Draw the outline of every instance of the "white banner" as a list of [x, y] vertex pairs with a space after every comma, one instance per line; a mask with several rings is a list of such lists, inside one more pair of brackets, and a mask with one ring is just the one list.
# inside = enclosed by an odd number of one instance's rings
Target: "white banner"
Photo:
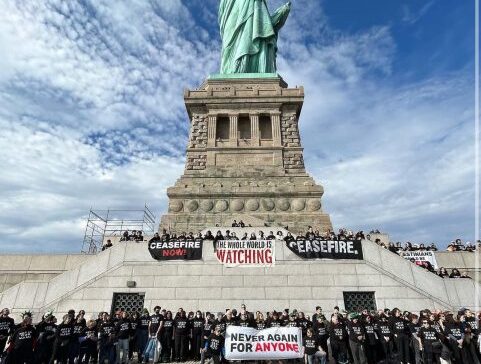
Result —
[[417, 265], [418, 264], [426, 261], [430, 263], [433, 267], [433, 268], [438, 269], [438, 267], [434, 252], [432, 251], [404, 251], [399, 254], [404, 258], [408, 260], [414, 259]]
[[225, 343], [225, 355], [227, 360], [263, 360], [294, 359], [303, 358], [302, 336], [302, 332], [300, 328], [290, 327], [285, 327], [271, 328], [263, 330], [257, 330], [253, 328], [234, 326], [228, 326], [226, 330]]
[[268, 267], [275, 265], [275, 242], [272, 240], [220, 240], [216, 242], [216, 255], [219, 262], [228, 267], [245, 267], [249, 266]]

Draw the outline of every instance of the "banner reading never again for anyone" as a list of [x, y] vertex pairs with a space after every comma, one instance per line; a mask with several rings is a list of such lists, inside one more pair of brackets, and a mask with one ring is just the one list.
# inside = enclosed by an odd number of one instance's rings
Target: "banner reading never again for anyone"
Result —
[[275, 246], [274, 241], [268, 240], [220, 240], [216, 242], [216, 254], [218, 261], [228, 267], [234, 267], [257, 266], [269, 267], [275, 265]]
[[290, 327], [285, 327], [271, 328], [263, 330], [257, 330], [253, 328], [234, 326], [228, 326], [226, 330], [225, 343], [225, 354], [227, 360], [266, 360], [289, 359], [297, 359], [303, 357], [302, 340], [302, 333], [300, 328]]
[[363, 258], [362, 244], [361, 240], [345, 241], [335, 241], [331, 240], [327, 241], [323, 240], [295, 240], [287, 243], [288, 248], [300, 257], [308, 259], [318, 259], [322, 258], [329, 259], [353, 259], [362, 260]]
[[152, 257], [157, 260], [198, 260], [202, 259], [203, 240], [196, 240], [194, 241], [173, 241], [163, 242], [159, 241], [149, 242], [148, 247], [149, 251]]

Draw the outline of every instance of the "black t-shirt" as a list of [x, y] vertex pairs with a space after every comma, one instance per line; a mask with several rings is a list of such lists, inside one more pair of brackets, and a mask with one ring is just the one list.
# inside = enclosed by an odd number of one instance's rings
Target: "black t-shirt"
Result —
[[219, 355], [221, 352], [223, 348], [224, 344], [224, 337], [220, 335], [217, 335], [214, 333], [209, 336], [208, 341], [207, 352], [211, 355]]
[[287, 327], [299, 327], [299, 323], [297, 319], [294, 319], [296, 320], [290, 321], [290, 320], [285, 323], [284, 326]]
[[237, 321], [233, 316], [232, 319], [229, 320], [226, 316], [226, 318], [224, 318], [225, 327], [227, 328], [229, 326], [238, 326]]
[[268, 327], [282, 327], [282, 321], [278, 319], [270, 319], [268, 322]]
[[141, 316], [139, 320], [139, 329], [142, 330], [147, 330], [149, 325], [150, 319], [150, 317], [148, 316]]
[[318, 338], [321, 340], [327, 339], [328, 335], [327, 327], [324, 322], [319, 323], [317, 320], [313, 325], [313, 328]]
[[75, 337], [79, 337], [82, 332], [86, 326], [85, 321], [81, 321], [83, 322], [75, 322], [73, 326], [73, 336]]
[[13, 318], [9, 317], [0, 317], [0, 337], [3, 336], [6, 338], [12, 332], [14, 328], [14, 322]]
[[171, 338], [173, 334], [174, 324], [174, 320], [170, 319], [166, 319], [163, 321], [163, 325], [160, 335], [166, 338]]
[[160, 324], [163, 320], [163, 316], [159, 313], [160, 314], [156, 314], [154, 313], [150, 318], [150, 332], [151, 334], [155, 334], [159, 328]]
[[226, 324], [224, 320], [224, 319], [217, 319], [214, 321], [214, 325], [213, 327], [215, 330], [215, 327], [219, 327], [222, 333], [224, 333], [226, 329]]
[[439, 333], [432, 327], [427, 328], [423, 327], [421, 327], [418, 333], [418, 336], [421, 340], [424, 346], [432, 345], [434, 342], [439, 341]]
[[451, 324], [446, 324], [445, 331], [445, 335], [449, 337], [450, 336], [454, 337], [457, 341], [458, 340], [462, 339], [463, 335], [463, 333], [459, 324], [455, 323]]
[[376, 343], [376, 337], [374, 325], [371, 323], [365, 323], [364, 326], [364, 330], [367, 341], [369, 345], [375, 345]]
[[304, 318], [296, 320], [298, 321], [299, 328], [301, 326], [303, 335], [305, 335], [308, 328], [310, 328], [312, 326], [312, 322]]
[[85, 327], [79, 337], [83, 337], [85, 339], [80, 342], [80, 346], [83, 348], [96, 344], [97, 338], [98, 333], [96, 327], [92, 328]]
[[238, 326], [245, 327], [253, 327], [252, 321], [248, 319], [240, 319], [238, 322]]
[[305, 336], [303, 340], [303, 345], [305, 348], [305, 354], [310, 355], [312, 355], [319, 351], [319, 344], [318, 339], [314, 336], [309, 337]]
[[255, 321], [255, 328], [258, 330], [262, 330], [266, 328], [266, 324], [264, 320], [258, 320], [260, 321]]
[[191, 323], [192, 331], [193, 335], [202, 335], [204, 323], [204, 319], [200, 318], [195, 317], [195, 318], [191, 320], [190, 325]]
[[337, 342], [341, 341], [345, 341], [347, 337], [347, 333], [344, 327], [341, 323], [336, 323], [338, 324], [331, 324], [331, 325], [329, 329], [329, 336], [331, 340], [332, 341]]
[[209, 320], [210, 321], [205, 322], [203, 326], [203, 331], [202, 335], [204, 338], [208, 338], [211, 334], [214, 328], [214, 322]]
[[14, 349], [20, 351], [29, 351], [33, 350], [33, 344], [36, 337], [36, 331], [34, 327], [30, 325], [18, 328], [14, 333], [12, 337], [12, 341], [14, 346]]
[[133, 319], [133, 317], [130, 321], [131, 326], [132, 334], [135, 334], [138, 328], [139, 328], [140, 320], [141, 319]]
[[421, 327], [419, 324], [409, 323], [408, 326], [411, 334], [416, 335], [418, 335], [419, 331]]
[[377, 325], [377, 329], [379, 336], [383, 337], [387, 337], [391, 338], [392, 334], [391, 327], [388, 321], [380, 321]]
[[114, 323], [110, 321], [106, 321], [101, 323], [99, 333], [102, 338], [106, 338], [113, 334], [115, 334], [115, 327]]
[[473, 333], [476, 334], [478, 333], [478, 322], [477, 322], [475, 317], [466, 317], [465, 320], [466, 324], [469, 324]]
[[60, 323], [57, 328], [56, 335], [60, 340], [64, 341], [69, 340], [72, 338], [73, 332], [73, 326], [69, 324]]
[[120, 319], [116, 324], [116, 333], [118, 338], [121, 339], [127, 339], [130, 337], [131, 329], [131, 324], [130, 320], [126, 319]]
[[364, 336], [364, 328], [360, 322], [350, 322], [349, 321], [348, 326], [349, 339], [354, 342], [361, 343], [364, 341], [364, 338], [359, 339], [359, 336]]
[[390, 327], [393, 334], [401, 335], [406, 333], [406, 329], [407, 327], [406, 323], [404, 319], [400, 317], [392, 317], [390, 321]]
[[187, 336], [189, 333], [190, 326], [189, 325], [189, 320], [186, 318], [177, 317], [174, 321], [175, 332], [175, 336]]

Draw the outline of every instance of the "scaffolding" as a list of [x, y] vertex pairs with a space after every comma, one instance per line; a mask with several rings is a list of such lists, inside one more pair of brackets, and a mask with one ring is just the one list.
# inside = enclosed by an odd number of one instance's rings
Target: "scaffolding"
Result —
[[141, 231], [144, 235], [153, 235], [155, 230], [156, 222], [156, 217], [148, 207], [146, 203], [143, 210], [121, 210], [117, 209], [99, 210], [90, 209], [81, 252], [85, 254], [95, 254], [100, 251], [106, 237], [113, 238], [120, 237], [124, 231]]

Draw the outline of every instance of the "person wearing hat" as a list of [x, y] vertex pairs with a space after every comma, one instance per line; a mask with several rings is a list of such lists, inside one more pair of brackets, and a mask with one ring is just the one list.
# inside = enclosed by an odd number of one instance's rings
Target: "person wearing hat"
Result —
[[348, 336], [345, 327], [339, 320], [337, 315], [333, 314], [331, 317], [331, 323], [328, 331], [332, 353], [332, 356], [336, 364], [347, 364], [349, 356], [346, 340]]
[[363, 347], [365, 340], [365, 331], [363, 325], [359, 321], [360, 316], [357, 312], [353, 312], [348, 315], [349, 320], [347, 324], [347, 329], [349, 337], [349, 342], [353, 359], [355, 364], [367, 364], [365, 352]]

